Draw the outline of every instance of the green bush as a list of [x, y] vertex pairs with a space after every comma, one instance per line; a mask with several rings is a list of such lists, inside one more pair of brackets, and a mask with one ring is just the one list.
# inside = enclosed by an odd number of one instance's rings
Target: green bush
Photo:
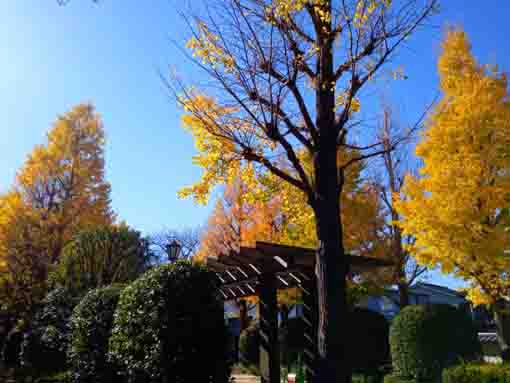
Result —
[[62, 288], [58, 288], [51, 291], [42, 301], [40, 308], [36, 314], [29, 331], [24, 334], [24, 338], [21, 347], [21, 362], [22, 366], [48, 372], [62, 371], [67, 365], [66, 353], [68, 348], [71, 333], [70, 328], [70, 319], [73, 309], [77, 302], [76, 298], [70, 295], [68, 291]]
[[478, 358], [480, 354], [480, 346], [476, 332], [471, 319], [465, 313], [447, 305], [431, 305], [427, 306], [409, 306], [402, 310], [393, 322], [390, 331], [390, 342], [394, 373], [397, 376], [423, 381], [437, 378], [443, 369], [463, 360], [469, 361]]
[[20, 364], [20, 357], [21, 347], [23, 340], [23, 332], [16, 327], [14, 327], [8, 333], [4, 342], [2, 350], [2, 360], [6, 366], [11, 367], [18, 367]]
[[[354, 308], [349, 315], [349, 333], [352, 337], [349, 342], [349, 355], [353, 372], [368, 375], [376, 375], [380, 374], [382, 368], [390, 363], [390, 354], [388, 338], [389, 334], [389, 323], [383, 315], [367, 309], [359, 308]], [[286, 328], [280, 328], [280, 348], [282, 357], [281, 361], [287, 365], [292, 365], [296, 363], [299, 355], [303, 353], [305, 345], [304, 338], [305, 327], [302, 317], [288, 319]], [[258, 348], [253, 351], [258, 353]], [[252, 337], [256, 340], [256, 335]]]
[[259, 332], [259, 327], [258, 323], [254, 323], [242, 331], [240, 335], [239, 341], [239, 345], [240, 361], [244, 366], [259, 366], [259, 347], [260, 343]]
[[510, 365], [479, 364], [461, 364], [444, 370], [442, 375], [443, 379], [443, 383], [510, 383]]
[[147, 239], [142, 238], [141, 233], [121, 223], [121, 225], [95, 226], [79, 232], [72, 239], [65, 247], [56, 269], [50, 276], [52, 282], [62, 286], [76, 294], [82, 296], [91, 289], [103, 287], [117, 283], [121, 284], [133, 281], [147, 270], [154, 256], [151, 250]]
[[99, 382], [109, 383], [115, 381], [116, 371], [106, 360], [108, 349], [108, 341], [110, 337], [113, 323], [113, 315], [122, 290], [122, 286], [111, 286], [90, 291], [74, 309], [71, 321], [72, 337], [68, 357], [69, 362], [72, 368], [72, 377], [74, 383]]
[[376, 375], [380, 374], [382, 368], [390, 363], [389, 330], [389, 324], [384, 316], [376, 312], [367, 309], [359, 308], [355, 308], [350, 314], [350, 320], [349, 333], [352, 337], [350, 341], [349, 351], [349, 355], [351, 359], [351, 365], [353, 372], [371, 375]]
[[223, 305], [218, 296], [216, 276], [201, 266], [182, 261], [169, 265], [164, 265], [151, 270], [123, 290], [114, 316], [114, 325], [109, 343], [109, 354], [111, 359], [127, 377], [128, 381], [137, 383], [174, 381], [179, 382], [206, 382], [223, 383], [228, 381], [230, 373], [228, 354], [228, 335], [223, 316]]

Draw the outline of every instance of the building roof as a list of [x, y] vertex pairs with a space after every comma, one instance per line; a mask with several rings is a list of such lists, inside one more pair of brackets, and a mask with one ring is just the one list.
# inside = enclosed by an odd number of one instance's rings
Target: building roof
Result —
[[465, 294], [462, 293], [444, 286], [421, 282], [417, 282], [412, 288], [413, 289], [421, 289], [429, 291], [436, 293], [443, 294], [460, 298], [465, 299]]

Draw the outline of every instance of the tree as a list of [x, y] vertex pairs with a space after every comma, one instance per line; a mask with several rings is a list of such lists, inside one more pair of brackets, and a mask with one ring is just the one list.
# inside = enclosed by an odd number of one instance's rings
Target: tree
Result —
[[244, 197], [249, 193], [247, 184], [238, 179], [233, 183], [226, 186], [222, 197], [217, 200], [216, 205], [208, 220], [207, 226], [202, 234], [200, 247], [197, 253], [197, 259], [204, 259], [208, 257], [239, 252], [240, 247], [254, 245], [256, 241], [276, 241], [280, 231], [278, 226], [279, 216], [278, 208], [274, 202], [265, 203], [261, 201], [249, 201]]
[[53, 281], [76, 294], [81, 295], [92, 289], [104, 287], [113, 284], [121, 284], [133, 281], [150, 267], [152, 259], [152, 253], [149, 247], [149, 241], [141, 236], [141, 233], [130, 228], [125, 224], [94, 227], [77, 233], [65, 247], [57, 269], [53, 276]]
[[110, 184], [104, 180], [104, 131], [100, 117], [91, 104], [81, 104], [57, 119], [48, 135], [47, 144], [38, 146], [34, 149], [17, 175], [15, 183], [11, 190], [0, 197], [0, 263], [2, 267], [2, 289], [9, 302], [15, 303], [24, 310], [32, 307], [33, 301], [45, 295], [45, 286], [49, 270], [58, 261], [62, 248], [72, 236], [82, 228], [90, 225], [109, 224], [113, 221], [114, 216], [110, 208]]
[[[471, 283], [468, 296], [475, 304], [490, 303], [495, 307], [497, 317], [501, 315], [499, 302], [510, 295], [510, 280], [509, 276], [510, 258], [503, 253], [510, 246], [510, 237], [505, 230], [510, 220], [510, 186], [508, 172], [510, 165], [510, 108], [507, 76], [499, 72], [496, 67], [479, 64], [474, 57], [466, 34], [460, 30], [451, 30], [446, 33], [438, 63], [442, 98], [431, 115], [421, 141], [416, 148], [416, 154], [424, 161], [418, 177], [406, 176], [401, 198], [396, 202], [396, 208], [402, 219], [399, 223], [405, 235], [412, 235], [417, 240], [411, 249], [421, 264], [429, 266], [440, 266], [444, 273], [453, 273]], [[508, 340], [500, 327], [499, 336], [505, 356], [509, 355]]]
[[[195, 258], [200, 261], [208, 257], [239, 252], [240, 246], [253, 246], [256, 241], [277, 241], [280, 233], [278, 211], [276, 204], [272, 202], [264, 203], [260, 201], [247, 201], [244, 197], [248, 192], [247, 185], [238, 178], [233, 184], [226, 185], [223, 195], [217, 201], [214, 209], [202, 234], [200, 247]], [[256, 297], [249, 297], [245, 299], [240, 299], [233, 301], [239, 310], [241, 332], [249, 326], [248, 313], [255, 308]], [[279, 290], [278, 295], [281, 310], [286, 308], [281, 305], [292, 305], [292, 299], [285, 299], [287, 294]]]
[[[406, 158], [409, 146], [409, 141], [405, 141], [392, 151], [388, 150], [381, 156], [383, 172], [374, 177], [374, 187], [378, 192], [386, 217], [386, 223], [382, 225], [376, 245], [378, 249], [374, 252], [377, 256], [385, 258], [392, 263], [392, 267], [385, 268], [376, 277], [382, 277], [382, 284], [396, 284], [399, 292], [399, 304], [402, 309], [409, 304], [409, 287], [427, 271], [426, 267], [417, 263], [408, 249], [414, 242], [414, 237], [402, 235], [402, 230], [397, 224], [400, 218], [395, 206], [395, 200], [400, 193], [404, 182], [404, 176], [409, 170]], [[383, 116], [383, 121], [379, 135], [384, 147], [389, 149], [394, 137], [399, 134], [400, 127], [392, 118], [391, 108], [385, 106]]]
[[[402, 44], [418, 27], [423, 25], [437, 6], [436, 0], [416, 1], [358, 0], [338, 1], [326, 0], [292, 1], [224, 0], [208, 7], [207, 17], [197, 17], [190, 24], [194, 35], [187, 44], [197, 58], [197, 62], [214, 82], [208, 93], [203, 89], [180, 87], [178, 80], [175, 89], [186, 111], [182, 122], [193, 133], [199, 153], [193, 160], [205, 169], [201, 181], [183, 191], [182, 196], [193, 195], [198, 202], [204, 202], [215, 185], [231, 181], [245, 162], [255, 164], [259, 171], [270, 172], [303, 192], [314, 213], [318, 243], [316, 270], [319, 301], [318, 360], [318, 381], [350, 381], [345, 330], [348, 326], [339, 326], [346, 313], [346, 276], [349, 272], [349, 263], [344, 248], [340, 198], [346, 169], [355, 162], [387, 151], [377, 142], [356, 142], [353, 135], [357, 125], [355, 115], [360, 109], [360, 90], [366, 88]], [[360, 150], [360, 155], [340, 165], [337, 161], [338, 153], [353, 147]], [[304, 150], [313, 160], [313, 172], [307, 176], [297, 150]], [[290, 166], [295, 175], [287, 173]]]

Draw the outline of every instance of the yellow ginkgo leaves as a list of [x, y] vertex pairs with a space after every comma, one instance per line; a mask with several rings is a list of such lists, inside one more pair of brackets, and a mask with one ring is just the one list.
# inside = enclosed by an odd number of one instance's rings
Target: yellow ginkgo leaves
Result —
[[510, 109], [507, 78], [477, 63], [470, 50], [470, 45], [464, 32], [457, 30], [448, 31], [444, 41], [438, 66], [443, 96], [430, 117], [422, 141], [416, 146], [416, 153], [423, 161], [420, 178], [407, 177], [403, 191], [404, 198], [398, 200], [397, 207], [403, 218], [400, 224], [406, 234], [413, 235], [416, 239], [415, 248], [418, 261], [429, 266], [440, 266], [444, 272], [453, 272], [473, 285], [469, 295], [476, 302], [493, 302], [503, 295], [510, 295], [510, 281], [507, 276], [510, 265], [510, 257], [504, 256], [504, 249], [510, 249], [510, 233], [505, 230], [510, 220], [510, 179], [504, 175], [510, 168]]

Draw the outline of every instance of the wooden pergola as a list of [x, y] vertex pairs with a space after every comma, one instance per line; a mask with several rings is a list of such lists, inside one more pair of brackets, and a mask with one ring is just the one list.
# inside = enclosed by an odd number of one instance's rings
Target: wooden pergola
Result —
[[[317, 352], [317, 325], [318, 309], [316, 283], [314, 271], [315, 265], [315, 250], [307, 248], [280, 245], [264, 242], [257, 242], [254, 247], [241, 247], [237, 253], [206, 258], [206, 264], [211, 270], [215, 271], [220, 283], [219, 292], [225, 301], [256, 295], [259, 297], [260, 329], [261, 340], [260, 349], [260, 369], [262, 383], [280, 383], [280, 355], [278, 347], [278, 323], [277, 290], [298, 287], [303, 293], [303, 318], [305, 326], [305, 341], [304, 364], [308, 382], [312, 381], [316, 373], [315, 368], [315, 363]], [[352, 273], [358, 273], [379, 267], [390, 266], [388, 262], [378, 259], [359, 256], [350, 256], [350, 269]]]

